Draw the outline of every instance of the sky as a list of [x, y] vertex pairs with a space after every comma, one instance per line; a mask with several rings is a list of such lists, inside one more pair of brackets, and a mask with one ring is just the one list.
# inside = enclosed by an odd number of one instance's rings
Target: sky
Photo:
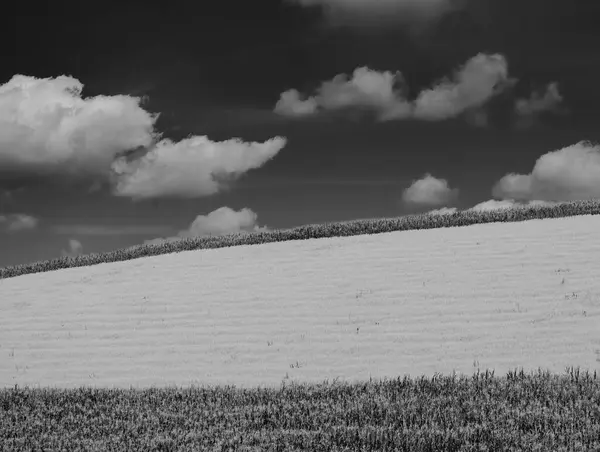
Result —
[[62, 257], [101, 252], [178, 238], [286, 228], [309, 224], [398, 216], [433, 211], [445, 212], [600, 197], [600, 136], [598, 103], [600, 99], [600, 5], [587, 0], [284, 0], [196, 2], [179, 0], [160, 3], [129, 1], [102, 4], [93, 12], [70, 0], [50, 3], [34, 0], [12, 10], [14, 27], [2, 28], [5, 53], [0, 70], [0, 267]]

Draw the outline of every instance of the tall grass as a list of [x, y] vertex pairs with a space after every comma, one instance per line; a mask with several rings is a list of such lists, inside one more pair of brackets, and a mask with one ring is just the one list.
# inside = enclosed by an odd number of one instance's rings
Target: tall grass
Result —
[[15, 388], [0, 390], [0, 443], [4, 451], [78, 450], [93, 451], [200, 451], [208, 450], [339, 451], [595, 451], [600, 450], [600, 385], [596, 374], [580, 374], [578, 369], [570, 368], [563, 377], [540, 371], [527, 375], [521, 370], [510, 371], [504, 379], [487, 372], [467, 377], [434, 375], [430, 380], [424, 377], [354, 383], [282, 384], [280, 388], [239, 389], [232, 387], [151, 388], [143, 390], [80, 388], [75, 390]]

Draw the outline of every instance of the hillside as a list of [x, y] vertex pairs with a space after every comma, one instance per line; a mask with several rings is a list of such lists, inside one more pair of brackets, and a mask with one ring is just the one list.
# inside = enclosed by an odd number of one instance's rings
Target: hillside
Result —
[[21, 385], [71, 388], [87, 385], [120, 388], [196, 384], [234, 384], [240, 387], [279, 385], [283, 379], [314, 382], [337, 378], [348, 381], [403, 376], [461, 373], [490, 369], [501, 375], [517, 367], [527, 371], [539, 367], [560, 373], [570, 365], [592, 370], [600, 368], [600, 258], [600, 215], [555, 218], [302, 240], [189, 251], [18, 276], [0, 280], [0, 387]]

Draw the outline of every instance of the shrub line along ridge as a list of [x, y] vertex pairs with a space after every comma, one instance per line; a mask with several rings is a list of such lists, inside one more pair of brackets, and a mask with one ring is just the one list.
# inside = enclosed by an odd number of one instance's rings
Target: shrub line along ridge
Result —
[[180, 240], [149, 245], [143, 244], [104, 253], [95, 253], [73, 257], [64, 257], [20, 265], [0, 268], [0, 280], [28, 274], [39, 273], [74, 267], [91, 266], [103, 263], [117, 262], [152, 256], [204, 249], [214, 249], [237, 246], [322, 238], [345, 237], [403, 231], [466, 226], [480, 224], [502, 222], [516, 222], [540, 219], [559, 218], [575, 216], [600, 214], [600, 201], [594, 200], [565, 202], [549, 206], [532, 205], [498, 209], [489, 211], [460, 211], [449, 214], [434, 214], [426, 213], [392, 218], [364, 219], [341, 222], [305, 225], [289, 229], [254, 232], [249, 233], [245, 232], [212, 237], [183, 238]]

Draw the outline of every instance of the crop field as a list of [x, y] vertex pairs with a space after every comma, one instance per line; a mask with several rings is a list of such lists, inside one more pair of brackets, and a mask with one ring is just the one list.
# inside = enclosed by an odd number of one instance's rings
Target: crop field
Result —
[[136, 450], [600, 450], [600, 318], [600, 204], [592, 201], [478, 213], [467, 212], [309, 226], [288, 230], [200, 239], [0, 269], [0, 389], [0, 450]]

